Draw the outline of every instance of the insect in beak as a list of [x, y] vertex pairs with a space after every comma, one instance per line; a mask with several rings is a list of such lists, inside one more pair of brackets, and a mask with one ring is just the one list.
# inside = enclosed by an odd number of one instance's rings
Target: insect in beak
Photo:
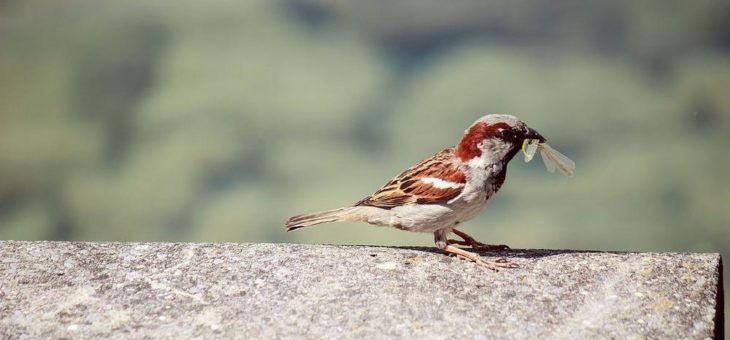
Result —
[[539, 139], [524, 139], [522, 147], [522, 151], [524, 155], [526, 163], [531, 161], [535, 154], [538, 148], [539, 143]]
[[539, 150], [544, 163], [548, 172], [554, 173], [556, 169], [557, 169], [566, 176], [571, 177], [573, 176], [575, 167], [575, 162], [570, 159], [569, 158], [538, 139], [525, 139], [522, 146], [522, 150], [525, 156], [525, 162], [530, 162], [537, 150]]

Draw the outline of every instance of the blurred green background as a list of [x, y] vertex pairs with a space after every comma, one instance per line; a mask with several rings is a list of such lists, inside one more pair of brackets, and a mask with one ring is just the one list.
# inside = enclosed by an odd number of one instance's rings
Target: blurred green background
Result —
[[0, 0], [0, 239], [53, 240], [295, 242], [396, 245], [432, 245], [432, 236], [355, 224], [328, 225], [285, 234], [282, 224], [289, 215], [353, 204], [415, 162], [458, 141], [465, 128], [484, 113], [513, 113], [546, 136], [554, 147], [574, 159], [578, 165], [574, 179], [547, 173], [539, 160], [525, 165], [520, 155], [511, 165], [507, 182], [491, 206], [463, 229], [481, 240], [521, 248], [559, 248], [644, 251], [718, 251], [730, 256], [730, 3], [726, 1], [506, 1], [502, 2], [421, 0], [365, 1], [290, 0], [270, 1], [26, 1]]

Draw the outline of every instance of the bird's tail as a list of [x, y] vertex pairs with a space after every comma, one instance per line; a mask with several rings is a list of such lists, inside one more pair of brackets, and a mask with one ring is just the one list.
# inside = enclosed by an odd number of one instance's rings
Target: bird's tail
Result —
[[301, 228], [326, 223], [346, 221], [359, 221], [361, 217], [357, 212], [359, 207], [345, 207], [347, 208], [342, 208], [319, 212], [294, 216], [288, 219], [285, 225], [287, 231], [292, 231]]

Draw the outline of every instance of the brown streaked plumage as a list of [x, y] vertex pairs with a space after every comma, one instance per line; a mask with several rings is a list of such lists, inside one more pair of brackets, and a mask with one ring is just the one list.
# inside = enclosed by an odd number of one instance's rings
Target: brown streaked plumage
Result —
[[[410, 203], [431, 204], [444, 203], [460, 194], [466, 182], [466, 175], [459, 168], [462, 162], [455, 162], [454, 149], [450, 148], [442, 151], [408, 169], [397, 176], [373, 194], [357, 202], [354, 206], [372, 206], [387, 209]], [[432, 181], [423, 181], [427, 178], [439, 179], [452, 185], [446, 187], [439, 187]]]

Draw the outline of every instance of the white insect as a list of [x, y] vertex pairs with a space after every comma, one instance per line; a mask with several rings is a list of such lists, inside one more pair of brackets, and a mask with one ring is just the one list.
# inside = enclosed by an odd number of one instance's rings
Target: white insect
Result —
[[535, 139], [525, 139], [523, 143], [522, 150], [524, 154], [526, 163], [530, 162], [534, 156], [538, 148], [539, 142], [539, 140]]
[[553, 173], [557, 169], [566, 176], [571, 177], [573, 176], [575, 167], [575, 162], [570, 159], [566, 156], [551, 147], [545, 143], [539, 143], [539, 140], [535, 139], [529, 140], [526, 139], [523, 143], [522, 150], [525, 157], [525, 162], [529, 162], [533, 158], [535, 153], [539, 149], [543, 161], [548, 172]]

